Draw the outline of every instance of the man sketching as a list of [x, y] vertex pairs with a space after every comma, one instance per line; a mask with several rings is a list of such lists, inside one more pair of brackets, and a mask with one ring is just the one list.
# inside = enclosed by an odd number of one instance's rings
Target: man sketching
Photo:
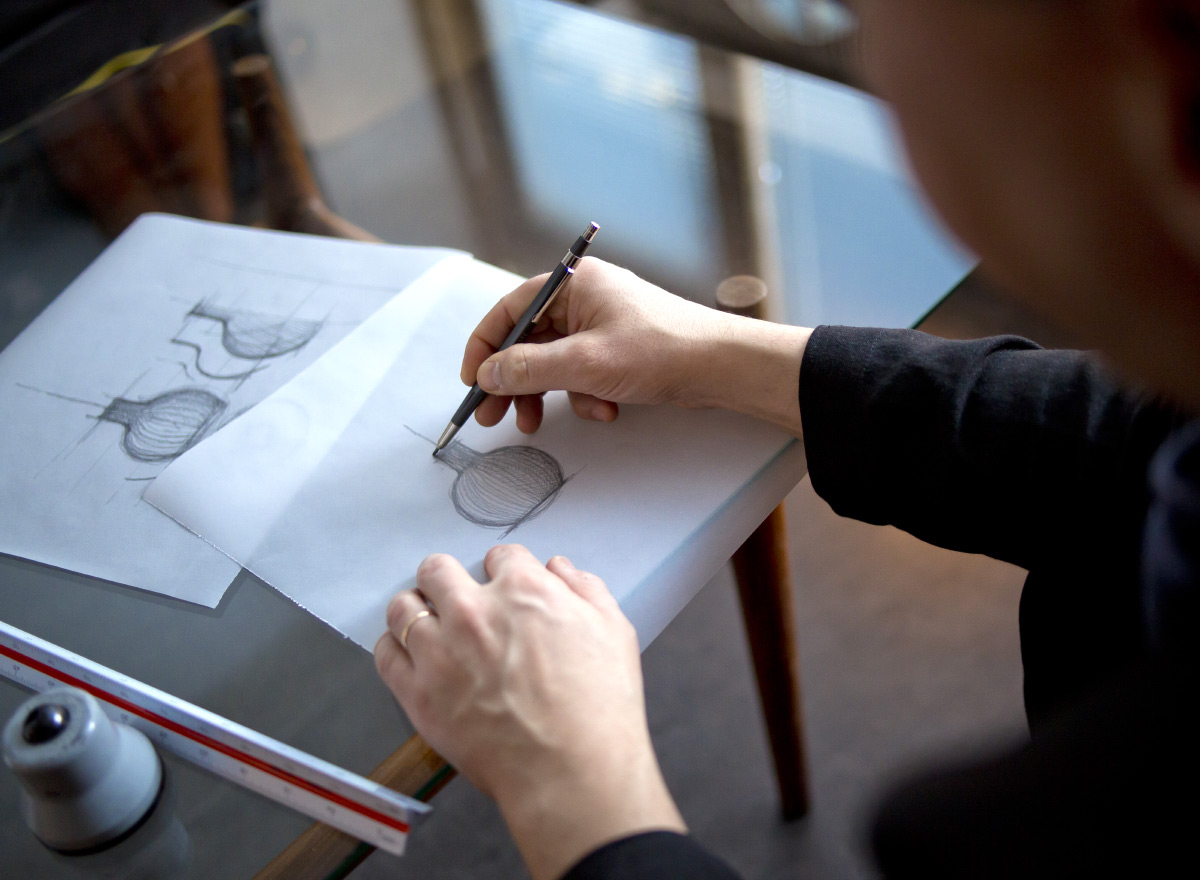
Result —
[[[804, 438], [813, 486], [840, 514], [894, 524], [938, 545], [995, 556], [1029, 569], [1020, 618], [1030, 740], [1016, 749], [954, 764], [895, 790], [881, 805], [872, 830], [873, 848], [884, 876], [1151, 875], [1194, 862], [1198, 736], [1195, 708], [1200, 627], [1200, 215], [1200, 0], [859, 0], [866, 76], [895, 109], [916, 176], [942, 217], [1005, 289], [1101, 353], [1046, 351], [1015, 337], [951, 343], [910, 331], [788, 327], [730, 317], [682, 300], [606, 263], [587, 259], [527, 344], [494, 352], [543, 279], [532, 279], [500, 301], [467, 342], [462, 377], [492, 394], [476, 413], [483, 425], [496, 424], [512, 403], [522, 431], [539, 428], [543, 392], [565, 388], [579, 417], [612, 421], [623, 403], [731, 408], [772, 422]], [[733, 873], [689, 836], [661, 777], [646, 726], [636, 637], [603, 583], [557, 556], [544, 565], [519, 546], [500, 546], [486, 556], [490, 582], [480, 586], [452, 557], [432, 556], [418, 569], [418, 589], [394, 598], [376, 654], [379, 671], [423, 736], [499, 806], [534, 878], [729, 877]]]

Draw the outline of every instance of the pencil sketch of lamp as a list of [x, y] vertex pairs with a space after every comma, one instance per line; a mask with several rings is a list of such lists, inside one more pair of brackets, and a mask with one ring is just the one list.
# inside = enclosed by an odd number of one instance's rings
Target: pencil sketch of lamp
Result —
[[188, 316], [212, 320], [222, 324], [222, 344], [228, 353], [238, 358], [259, 360], [283, 355], [301, 348], [313, 339], [323, 326], [321, 321], [279, 317], [246, 310], [229, 309], [201, 301], [189, 311]]
[[134, 460], [147, 463], [169, 461], [181, 455], [214, 429], [227, 405], [226, 401], [203, 389], [186, 387], [166, 392], [143, 402], [116, 397], [97, 418], [125, 426], [121, 444], [126, 454]]
[[500, 447], [484, 454], [455, 441], [440, 452], [435, 460], [459, 472], [451, 489], [452, 503], [459, 514], [469, 521], [483, 527], [504, 529], [504, 536], [544, 512], [553, 502], [570, 477], [564, 477], [561, 465], [554, 457], [536, 447], [519, 445]]

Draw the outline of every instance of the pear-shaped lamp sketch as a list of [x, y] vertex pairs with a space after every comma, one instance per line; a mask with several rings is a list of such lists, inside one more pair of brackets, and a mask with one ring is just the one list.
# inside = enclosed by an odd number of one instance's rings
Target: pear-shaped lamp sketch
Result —
[[228, 404], [225, 400], [202, 388], [184, 387], [165, 392], [151, 399], [139, 401], [116, 397], [107, 405], [50, 391], [16, 382], [17, 387], [62, 400], [103, 410], [95, 419], [121, 425], [124, 429], [121, 444], [123, 451], [134, 460], [148, 463], [168, 461], [179, 456], [221, 425], [220, 419]]
[[246, 359], [261, 359], [277, 357], [301, 348], [314, 338], [323, 326], [321, 321], [279, 317], [251, 311], [225, 308], [206, 302], [200, 302], [188, 312], [188, 316], [210, 319], [222, 324], [222, 343], [227, 352], [236, 357]]
[[216, 426], [227, 405], [226, 401], [203, 389], [186, 387], [166, 392], [149, 400], [139, 401], [115, 398], [97, 418], [119, 424], [125, 428], [121, 443], [126, 454], [135, 461], [151, 463], [172, 460], [197, 443]]
[[454, 441], [437, 455], [436, 461], [458, 472], [451, 489], [451, 500], [457, 512], [471, 522], [486, 528], [503, 528], [505, 536], [521, 525], [538, 516], [550, 506], [568, 480], [557, 460], [539, 448], [521, 445], [505, 446], [483, 453]]

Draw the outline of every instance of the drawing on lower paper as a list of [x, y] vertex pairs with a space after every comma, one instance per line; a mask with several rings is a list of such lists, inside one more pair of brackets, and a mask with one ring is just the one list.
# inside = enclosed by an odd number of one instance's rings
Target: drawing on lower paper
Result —
[[140, 462], [153, 463], [173, 460], [198, 442], [214, 428], [227, 405], [226, 401], [203, 389], [187, 387], [166, 392], [149, 400], [139, 401], [115, 398], [97, 419], [123, 425], [125, 429], [121, 442], [122, 448], [129, 457]]
[[177, 388], [143, 401], [114, 396], [108, 406], [19, 383], [15, 384], [21, 388], [73, 403], [103, 410], [94, 419], [124, 426], [120, 447], [129, 458], [142, 463], [157, 463], [173, 460], [221, 426], [221, 417], [228, 405], [227, 401], [204, 389], [192, 387]]
[[257, 360], [272, 358], [300, 349], [314, 338], [323, 326], [321, 321], [279, 317], [247, 310], [224, 308], [202, 301], [189, 310], [188, 316], [208, 319], [222, 324], [222, 345], [229, 354], [242, 359]]
[[[266, 366], [265, 361], [298, 351], [307, 345], [323, 329], [324, 321], [284, 317], [243, 309], [228, 308], [206, 301], [199, 301], [185, 315], [183, 327], [170, 339], [170, 343], [193, 349], [193, 366], [200, 375], [213, 380], [243, 381]], [[182, 338], [190, 321], [197, 318], [212, 321], [220, 326], [221, 346], [228, 355], [239, 359], [253, 362], [249, 368], [234, 372], [223, 373], [215, 372], [202, 365], [206, 347], [204, 343]]]

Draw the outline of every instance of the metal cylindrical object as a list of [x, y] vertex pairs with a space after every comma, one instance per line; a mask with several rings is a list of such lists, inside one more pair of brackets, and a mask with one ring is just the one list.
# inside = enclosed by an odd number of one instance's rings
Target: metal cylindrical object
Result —
[[22, 704], [4, 727], [2, 738], [4, 761], [22, 783], [22, 815], [33, 832], [47, 847], [65, 853], [89, 852], [114, 844], [138, 826], [154, 807], [162, 786], [163, 774], [158, 754], [143, 733], [108, 719], [96, 698], [81, 690], [61, 686], [36, 695]]

